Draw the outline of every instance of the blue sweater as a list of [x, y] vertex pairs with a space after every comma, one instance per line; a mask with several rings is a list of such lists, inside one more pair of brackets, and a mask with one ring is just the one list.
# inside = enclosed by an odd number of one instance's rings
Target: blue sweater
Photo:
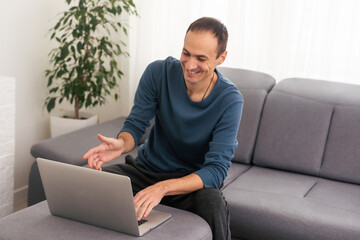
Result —
[[191, 171], [200, 176], [206, 188], [212, 187], [219, 188], [227, 175], [237, 144], [236, 138], [242, 112], [243, 98], [236, 86], [217, 71], [218, 79], [215, 86], [207, 98], [200, 102], [193, 102], [188, 96], [183, 76], [183, 72], [180, 62], [174, 58], [170, 57], [163, 61], [155, 61], [147, 67], [141, 78], [135, 95], [134, 104], [130, 114], [127, 118], [121, 132], [128, 132], [134, 137], [136, 147], [150, 121], [155, 115], [155, 123], [150, 132], [148, 139], [139, 149], [137, 161], [149, 171], [154, 172], [170, 172]]

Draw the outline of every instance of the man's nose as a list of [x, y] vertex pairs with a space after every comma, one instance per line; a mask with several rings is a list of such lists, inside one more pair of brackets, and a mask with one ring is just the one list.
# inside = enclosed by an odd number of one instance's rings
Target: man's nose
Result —
[[188, 70], [191, 70], [196, 69], [198, 66], [197, 60], [195, 58], [191, 58], [187, 61], [186, 66]]

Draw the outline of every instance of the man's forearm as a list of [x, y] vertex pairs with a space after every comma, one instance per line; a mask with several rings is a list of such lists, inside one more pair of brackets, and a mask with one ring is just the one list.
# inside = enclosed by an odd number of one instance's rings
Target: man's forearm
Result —
[[135, 142], [134, 139], [130, 133], [126, 132], [122, 132], [118, 135], [118, 139], [124, 143], [124, 148], [121, 154], [129, 152], [133, 150], [135, 146]]
[[165, 180], [154, 185], [160, 184], [158, 185], [162, 187], [162, 188], [164, 192], [164, 196], [175, 195], [183, 194], [187, 194], [198, 190], [204, 188], [204, 185], [202, 180], [198, 175], [193, 173], [181, 178]]

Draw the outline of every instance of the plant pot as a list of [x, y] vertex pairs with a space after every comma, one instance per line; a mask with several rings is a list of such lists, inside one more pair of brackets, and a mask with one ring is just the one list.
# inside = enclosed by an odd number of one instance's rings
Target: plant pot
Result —
[[[61, 135], [90, 126], [95, 125], [97, 124], [98, 114], [94, 115], [87, 113], [80, 112], [80, 119], [75, 119], [68, 117], [50, 116], [50, 123], [51, 137], [55, 137]], [[73, 112], [68, 111], [64, 111], [61, 115], [62, 116], [74, 116]]]

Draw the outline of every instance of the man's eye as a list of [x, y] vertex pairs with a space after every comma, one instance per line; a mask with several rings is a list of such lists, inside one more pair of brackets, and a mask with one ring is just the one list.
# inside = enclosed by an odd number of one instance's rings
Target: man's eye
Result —
[[198, 58], [199, 61], [202, 62], [206, 61], [206, 59], [204, 58]]
[[186, 56], [190, 56], [190, 54], [186, 52], [184, 52], [182, 53]]

